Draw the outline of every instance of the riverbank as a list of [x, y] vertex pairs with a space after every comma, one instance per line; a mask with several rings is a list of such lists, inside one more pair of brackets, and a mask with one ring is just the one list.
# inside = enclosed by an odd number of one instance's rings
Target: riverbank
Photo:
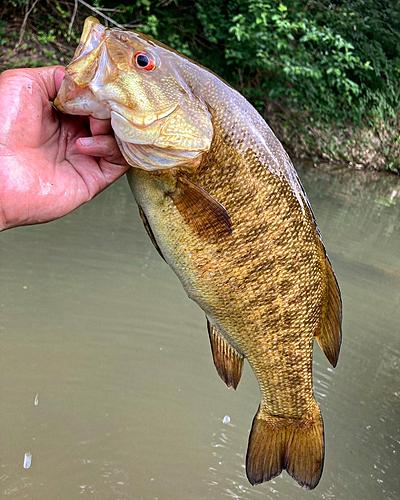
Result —
[[357, 126], [348, 122], [340, 126], [334, 123], [315, 123], [302, 120], [300, 114], [293, 112], [290, 108], [286, 110], [286, 118], [270, 112], [263, 115], [292, 158], [311, 160], [314, 164], [323, 163], [335, 163], [359, 169], [365, 169], [381, 171], [388, 171], [395, 174], [400, 174], [400, 121], [399, 117], [386, 123], [382, 120], [377, 120], [372, 126], [361, 123]]

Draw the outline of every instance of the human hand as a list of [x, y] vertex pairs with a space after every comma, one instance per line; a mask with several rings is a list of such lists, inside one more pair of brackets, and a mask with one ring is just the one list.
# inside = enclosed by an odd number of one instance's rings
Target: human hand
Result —
[[62, 217], [91, 199], [126, 172], [130, 167], [123, 158], [111, 133], [110, 121], [85, 118], [61, 114], [54, 109], [50, 102], [55, 98], [64, 75], [64, 67], [58, 66], [41, 68], [8, 70], [0, 74], [0, 230], [16, 226], [47, 222]]

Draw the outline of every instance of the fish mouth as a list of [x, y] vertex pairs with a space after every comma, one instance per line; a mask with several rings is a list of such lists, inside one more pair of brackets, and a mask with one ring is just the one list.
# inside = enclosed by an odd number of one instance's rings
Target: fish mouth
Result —
[[111, 115], [111, 111], [110, 106], [106, 103], [100, 103], [95, 97], [92, 91], [88, 87], [84, 89], [77, 88], [75, 84], [66, 73], [60, 89], [53, 103], [56, 108], [63, 113], [75, 115], [89, 115], [99, 119], [109, 119]]
[[95, 78], [99, 68], [99, 63], [102, 57], [103, 49], [107, 30], [95, 17], [89, 17], [85, 21], [83, 30], [78, 47], [75, 51], [74, 57], [70, 64], [66, 67], [66, 73], [60, 89], [54, 101], [54, 105], [59, 111], [70, 114], [83, 115], [91, 115], [100, 119], [110, 118], [110, 109], [105, 103], [101, 103], [97, 101], [94, 94], [90, 89], [89, 85]]

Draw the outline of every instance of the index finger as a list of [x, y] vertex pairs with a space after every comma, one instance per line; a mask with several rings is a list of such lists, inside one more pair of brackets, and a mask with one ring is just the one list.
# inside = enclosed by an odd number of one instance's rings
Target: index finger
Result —
[[111, 120], [109, 119], [96, 119], [91, 116], [89, 117], [90, 125], [90, 129], [93, 136], [100, 135], [107, 135], [111, 133]]

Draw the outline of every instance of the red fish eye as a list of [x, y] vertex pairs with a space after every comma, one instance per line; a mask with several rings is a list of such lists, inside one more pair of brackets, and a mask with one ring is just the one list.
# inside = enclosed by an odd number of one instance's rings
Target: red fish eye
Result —
[[134, 57], [135, 62], [136, 66], [140, 68], [145, 70], [150, 71], [154, 69], [156, 65], [154, 58], [149, 54], [143, 51], [139, 51], [141, 52], [136, 53]]

